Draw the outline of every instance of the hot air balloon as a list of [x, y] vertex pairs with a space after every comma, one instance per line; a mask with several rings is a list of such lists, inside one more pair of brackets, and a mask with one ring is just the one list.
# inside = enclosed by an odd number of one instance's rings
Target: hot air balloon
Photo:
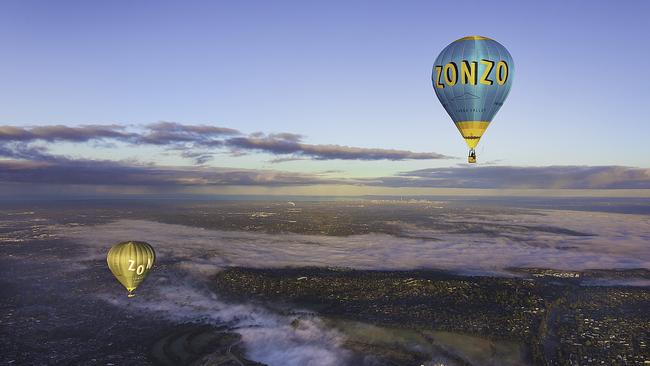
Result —
[[107, 255], [107, 262], [110, 270], [117, 279], [128, 291], [128, 297], [134, 297], [133, 291], [139, 286], [155, 263], [155, 252], [152, 246], [145, 242], [137, 241], [126, 241], [114, 245], [109, 251]]
[[433, 87], [439, 100], [452, 119], [470, 149], [468, 163], [476, 163], [475, 148], [495, 115], [501, 107], [507, 97], [511, 87], [514, 71], [514, 64], [511, 56], [504, 46], [492, 39], [480, 36], [468, 36], [456, 40], [443, 49], [435, 61], [432, 74]]

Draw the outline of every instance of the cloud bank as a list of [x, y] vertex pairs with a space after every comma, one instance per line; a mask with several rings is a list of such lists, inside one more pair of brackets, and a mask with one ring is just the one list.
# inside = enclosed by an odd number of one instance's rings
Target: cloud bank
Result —
[[637, 168], [618, 166], [558, 166], [536, 167], [492, 166], [480, 167], [455, 167], [424, 169], [400, 173], [396, 176], [375, 179], [368, 185], [378, 185], [388, 187], [424, 187], [447, 188], [533, 189], [650, 189], [650, 169]]
[[[71, 127], [62, 125], [22, 127], [0, 126], [0, 185], [37, 184], [165, 187], [166, 191], [191, 187], [237, 186], [282, 187], [322, 185], [343, 185], [361, 187], [406, 188], [504, 189], [650, 189], [650, 169], [619, 166], [549, 166], [525, 167], [484, 165], [476, 167], [457, 166], [406, 171], [392, 176], [354, 179], [322, 173], [300, 173], [269, 169], [237, 169], [205, 166], [215, 155], [225, 153], [235, 156], [259, 153], [271, 154], [274, 158], [267, 162], [274, 164], [297, 160], [395, 161], [444, 159], [449, 157], [437, 153], [390, 149], [353, 147], [330, 144], [308, 144], [303, 142], [304, 136], [288, 132], [267, 134], [260, 132], [246, 134], [231, 128], [206, 125], [191, 125], [172, 122], [158, 122], [141, 127], [93, 124]], [[53, 154], [50, 149], [60, 143], [77, 143], [94, 144], [117, 149], [117, 143], [129, 146], [162, 146], [167, 152], [194, 161], [194, 166], [159, 166], [131, 161], [79, 159]]]
[[202, 164], [210, 160], [216, 153], [226, 151], [238, 155], [255, 152], [261, 152], [284, 157], [298, 158], [303, 157], [319, 160], [422, 160], [450, 158], [441, 154], [430, 152], [421, 153], [404, 150], [353, 147], [329, 144], [325, 145], [306, 144], [302, 142], [303, 136], [291, 133], [264, 134], [259, 132], [248, 135], [232, 128], [204, 125], [188, 125], [162, 121], [132, 131], [121, 125], [87, 125], [72, 127], [61, 125], [24, 127], [0, 126], [0, 156], [25, 159], [43, 159], [46, 148], [41, 147], [38, 155], [24, 152], [34, 148], [31, 144], [37, 142], [43, 143], [68, 142], [78, 143], [89, 142], [119, 142], [131, 145], [153, 145], [165, 147], [172, 151], [180, 151], [182, 156], [195, 159], [195, 163]]
[[[650, 268], [650, 252], [646, 250], [650, 222], [645, 216], [589, 212], [572, 212], [531, 210], [525, 213], [515, 211], [496, 214], [492, 210], [483, 211], [445, 210], [428, 225], [415, 227], [403, 222], [399, 223], [410, 237], [397, 237], [376, 233], [343, 237], [220, 231], [139, 220], [123, 220], [101, 225], [71, 229], [62, 227], [57, 234], [98, 249], [88, 254], [94, 259], [104, 259], [106, 244], [131, 238], [141, 238], [155, 244], [159, 256], [188, 262], [188, 268], [204, 270], [237, 266], [261, 268], [293, 266], [341, 266], [359, 269], [384, 270], [405, 270], [421, 268], [443, 269], [463, 273], [478, 273], [507, 274], [507, 267], [549, 268], [572, 270], [627, 268]], [[464, 225], [472, 224], [472, 232], [450, 232], [449, 225]]]
[[[375, 178], [342, 178], [334, 176], [330, 172], [304, 173], [265, 169], [242, 169], [207, 167], [160, 167], [153, 165], [141, 165], [110, 161], [55, 159], [45, 155], [42, 159], [30, 160], [0, 160], [0, 184], [45, 184], [78, 185], [130, 186], [164, 187], [168, 189], [181, 189], [190, 187], [245, 186], [272, 187], [326, 185], [352, 185], [362, 187], [408, 188], [555, 189], [650, 189], [650, 170], [616, 166], [576, 167], [493, 167], [467, 168], [461, 167], [430, 169], [405, 172], [395, 176]], [[41, 151], [16, 152], [15, 156], [37, 156]]]
[[71, 161], [41, 162], [9, 160], [5, 161], [0, 161], [0, 182], [9, 183], [35, 183], [89, 185], [144, 186], [160, 187], [215, 186], [235, 185], [244, 186], [284, 186], [326, 184], [352, 184], [355, 180], [326, 178], [318, 174], [296, 173], [271, 170], [208, 168], [157, 167], [153, 166], [133, 165], [109, 161], [85, 161], [77, 160]]

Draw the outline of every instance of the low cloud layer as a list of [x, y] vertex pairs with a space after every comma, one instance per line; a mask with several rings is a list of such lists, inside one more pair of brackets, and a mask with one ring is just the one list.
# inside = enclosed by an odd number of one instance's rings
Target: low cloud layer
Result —
[[[112, 161], [76, 160], [49, 157], [45, 154], [39, 160], [0, 160], [0, 183], [125, 186], [164, 187], [168, 190], [181, 189], [189, 187], [242, 186], [278, 187], [289, 186], [332, 185], [349, 185], [373, 187], [398, 188], [537, 189], [650, 189], [650, 170], [616, 166], [576, 167], [569, 166], [559, 167], [460, 167], [429, 169], [406, 172], [394, 176], [375, 178], [337, 178], [333, 172], [305, 173], [266, 169], [242, 169], [207, 167], [163, 167]], [[37, 149], [23, 152], [30, 156], [43, 153]]]
[[386, 187], [420, 187], [443, 188], [470, 188], [511, 189], [650, 189], [650, 169], [646, 169], [618, 166], [558, 166], [536, 167], [490, 166], [482, 167], [455, 167], [424, 169], [400, 173], [396, 176], [375, 179], [368, 185], [378, 185]]
[[[256, 267], [315, 266], [321, 267], [340, 266], [362, 269], [403, 270], [422, 268], [444, 269], [464, 273], [507, 273], [506, 269], [511, 267], [548, 268], [571, 270], [627, 268], [650, 268], [650, 252], [646, 250], [650, 222], [644, 216], [589, 212], [544, 211], [532, 210], [524, 213], [520, 210], [495, 215], [494, 211], [444, 210], [432, 219], [431, 225], [415, 227], [406, 223], [398, 223], [411, 238], [376, 234], [357, 235], [346, 237], [236, 232], [213, 230], [138, 220], [123, 220], [102, 225], [71, 230], [64, 228], [57, 234], [87, 245], [103, 248], [108, 243], [140, 237], [154, 244], [161, 257], [191, 262], [190, 268], [216, 269], [232, 266]], [[466, 234], [449, 232], [448, 225], [465, 225], [472, 224], [473, 230]], [[102, 259], [106, 252], [98, 250], [93, 258]]]
[[148, 186], [153, 187], [172, 187], [221, 186], [231, 185], [244, 186], [282, 186], [328, 184], [344, 184], [355, 183], [351, 180], [326, 178], [318, 174], [296, 173], [270, 170], [211, 168], [184, 168], [132, 165], [109, 161], [72, 161], [42, 162], [7, 160], [0, 162], [0, 182], [47, 184]]
[[0, 156], [5, 157], [35, 160], [42, 160], [47, 149], [41, 145], [39, 154], [29, 154], [35, 143], [71, 142], [75, 143], [92, 142], [119, 142], [131, 145], [153, 145], [166, 147], [171, 151], [179, 151], [181, 156], [194, 159], [197, 164], [203, 164], [210, 160], [216, 153], [227, 151], [234, 155], [239, 155], [254, 152], [268, 153], [282, 157], [305, 158], [320, 160], [417, 160], [444, 159], [449, 157], [431, 152], [420, 153], [403, 150], [353, 147], [329, 144], [323, 145], [307, 144], [302, 142], [303, 136], [291, 133], [264, 134], [260, 132], [246, 135], [235, 129], [208, 125], [188, 125], [172, 122], [159, 122], [135, 129], [128, 129], [124, 126], [116, 125], [87, 125], [72, 127], [62, 125], [26, 127], [0, 126]]

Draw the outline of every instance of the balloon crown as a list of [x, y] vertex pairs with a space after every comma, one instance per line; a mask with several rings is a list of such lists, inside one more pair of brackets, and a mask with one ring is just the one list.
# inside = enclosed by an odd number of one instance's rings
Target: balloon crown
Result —
[[460, 41], [469, 40], [491, 40], [491, 39], [487, 37], [479, 36], [473, 35], [475, 36], [468, 36], [461, 38], [457, 40], [456, 41], [456, 42]]

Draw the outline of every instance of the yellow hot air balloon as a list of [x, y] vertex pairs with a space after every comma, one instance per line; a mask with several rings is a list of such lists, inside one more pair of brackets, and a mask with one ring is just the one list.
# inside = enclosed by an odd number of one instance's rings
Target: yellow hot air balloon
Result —
[[109, 251], [107, 255], [107, 262], [110, 270], [117, 279], [128, 291], [128, 297], [136, 296], [133, 292], [145, 278], [155, 262], [155, 252], [152, 246], [145, 242], [137, 241], [126, 241], [114, 245]]

